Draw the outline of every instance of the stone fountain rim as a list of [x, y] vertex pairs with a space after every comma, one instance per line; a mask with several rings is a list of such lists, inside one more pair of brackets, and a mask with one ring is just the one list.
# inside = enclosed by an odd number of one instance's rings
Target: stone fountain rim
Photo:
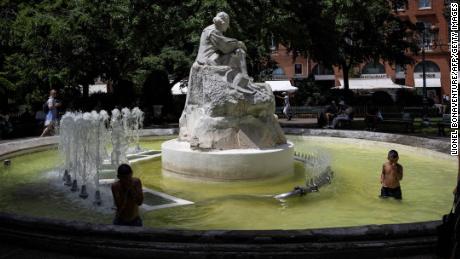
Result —
[[[393, 143], [416, 147], [423, 148], [447, 154], [450, 154], [450, 146], [448, 140], [426, 138], [416, 136], [386, 133], [364, 131], [342, 130], [318, 129], [296, 128], [283, 128], [285, 134], [295, 135], [310, 136], [336, 137], [343, 138], [351, 138], [375, 141]], [[0, 159], [13, 154], [27, 153], [27, 151], [40, 150], [52, 147], [58, 143], [58, 137], [54, 136], [50, 137], [42, 137], [17, 139], [0, 143]], [[145, 129], [141, 130], [140, 135], [142, 137], [153, 136], [168, 136], [177, 135], [179, 131], [178, 128], [171, 128], [167, 129]]]
[[437, 238], [436, 228], [440, 225], [440, 221], [435, 221], [412, 223], [376, 225], [367, 225], [355, 227], [345, 227], [314, 229], [286, 230], [191, 230], [129, 227], [89, 223], [77, 221], [44, 218], [4, 213], [0, 212], [0, 240], [22, 244], [26, 246], [41, 250], [52, 250], [60, 253], [123, 258], [128, 256], [132, 258], [151, 258], [153, 252], [159, 258], [174, 256], [182, 258], [200, 258], [204, 256], [224, 257], [247, 255], [253, 258], [296, 256], [339, 256], [339, 258], [351, 258], [356, 255], [367, 256], [377, 255], [394, 256], [428, 254], [433, 253]]
[[[19, 243], [42, 250], [47, 249], [66, 254], [78, 254], [82, 255], [148, 258], [154, 253], [160, 257], [178, 256], [183, 257], [199, 257], [213, 255], [220, 257], [245, 255], [260, 258], [268, 256], [278, 257], [293, 256], [354, 256], [358, 254], [366, 256], [392, 256], [430, 254], [434, 253], [437, 237], [436, 229], [442, 221], [433, 221], [397, 224], [371, 225], [314, 229], [278, 230], [191, 230], [148, 228], [135, 228], [85, 222], [27, 216], [0, 212], [0, 240]], [[446, 153], [449, 145], [446, 141], [394, 134], [356, 131], [297, 129], [284, 128], [286, 134], [311, 136], [347, 137], [388, 142], [420, 147]], [[0, 157], [5, 157], [16, 152], [39, 148], [49, 148], [57, 143], [57, 137], [46, 137], [9, 141], [0, 144]], [[177, 134], [178, 129], [148, 129], [141, 132], [141, 136], [164, 136]], [[75, 244], [72, 240], [79, 240]]]

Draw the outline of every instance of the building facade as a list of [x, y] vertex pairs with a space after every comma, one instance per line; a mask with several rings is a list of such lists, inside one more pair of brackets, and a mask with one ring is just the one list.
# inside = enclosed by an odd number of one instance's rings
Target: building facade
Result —
[[[450, 95], [450, 59], [449, 30], [448, 22], [444, 16], [445, 4], [443, 0], [408, 0], [406, 5], [397, 6], [397, 14], [401, 19], [410, 21], [414, 23], [423, 23], [425, 28], [425, 54], [426, 82], [428, 97], [438, 100], [444, 95]], [[415, 88], [420, 94], [423, 85], [422, 62], [421, 53], [413, 56], [415, 64], [404, 67], [386, 62], [372, 62], [368, 64], [363, 64], [353, 69], [350, 81], [350, 89], [365, 89], [369, 90], [391, 88]], [[300, 56], [294, 60], [291, 54], [282, 45], [272, 52], [272, 57], [278, 64], [278, 68], [273, 71], [273, 79], [280, 79], [289, 80], [299, 78], [306, 78], [310, 76], [318, 82], [338, 88], [343, 87], [342, 72], [338, 67], [325, 67], [307, 58]], [[423, 46], [422, 41], [419, 46]]]

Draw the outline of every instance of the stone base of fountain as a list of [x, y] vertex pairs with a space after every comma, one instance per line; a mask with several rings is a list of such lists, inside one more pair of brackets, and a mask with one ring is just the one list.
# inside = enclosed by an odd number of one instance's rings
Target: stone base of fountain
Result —
[[192, 178], [201, 178], [215, 180], [234, 180], [259, 179], [288, 174], [293, 172], [293, 159], [294, 145], [291, 143], [280, 145], [274, 148], [266, 149], [242, 149], [220, 150], [204, 151], [191, 149], [189, 142], [182, 142], [175, 139], [162, 143], [162, 167], [169, 173]]

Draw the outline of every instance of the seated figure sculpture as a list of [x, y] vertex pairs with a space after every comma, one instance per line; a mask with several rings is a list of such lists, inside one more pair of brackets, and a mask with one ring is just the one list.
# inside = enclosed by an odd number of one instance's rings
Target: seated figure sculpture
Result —
[[[224, 12], [219, 12], [213, 20], [214, 24], [207, 27], [203, 30], [200, 40], [200, 43], [198, 55], [195, 62], [201, 65], [220, 66], [230, 66], [232, 69], [240, 72], [238, 78], [233, 78], [233, 81], [240, 81], [242, 76], [247, 80], [251, 80], [247, 73], [246, 58], [246, 47], [244, 43], [235, 39], [226, 37], [222, 34], [229, 28], [229, 16]], [[240, 91], [245, 91], [243, 88], [239, 88]], [[252, 93], [255, 91], [246, 91]], [[238, 85], [233, 86], [238, 88]]]
[[286, 140], [274, 114], [275, 106], [274, 96], [269, 85], [260, 83], [254, 83], [252, 78], [247, 74], [246, 59], [246, 47], [244, 43], [235, 39], [226, 37], [222, 34], [229, 28], [229, 15], [220, 11], [213, 20], [213, 24], [205, 28], [202, 33], [197, 57], [191, 69], [188, 84], [188, 92], [185, 106], [179, 122], [180, 126], [179, 141], [188, 141], [193, 149], [214, 149], [271, 148], [281, 144], [285, 144]]
[[[235, 39], [226, 37], [222, 34], [229, 28], [229, 16], [224, 12], [220, 12], [213, 19], [214, 24], [207, 27], [203, 30], [200, 40], [199, 50], [196, 62], [201, 65], [229, 65], [231, 60], [235, 56], [233, 52], [239, 56], [237, 59], [238, 63], [233, 66], [237, 67], [243, 63], [245, 67], [245, 60], [243, 56], [246, 48], [244, 43]], [[246, 69], [243, 73], [247, 74]]]

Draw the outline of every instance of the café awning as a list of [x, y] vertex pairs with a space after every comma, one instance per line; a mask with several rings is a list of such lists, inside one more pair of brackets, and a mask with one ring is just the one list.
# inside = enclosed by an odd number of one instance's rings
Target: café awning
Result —
[[177, 82], [171, 89], [172, 96], [173, 95], [181, 95], [186, 94], [188, 89], [186, 88], [188, 87], [180, 87], [181, 83], [182, 82]]
[[[401, 89], [412, 88], [404, 85], [395, 84], [390, 78], [379, 78], [375, 79], [361, 78], [352, 78], [350, 79], [349, 80], [349, 89], [352, 90], [363, 90], [386, 89]], [[334, 88], [343, 89], [344, 87], [344, 83], [343, 79], [339, 79], [341, 85]]]
[[[266, 81], [265, 83], [269, 84], [273, 92], [277, 91], [286, 92], [293, 92], [298, 90], [298, 88], [291, 85], [290, 81]], [[171, 89], [172, 94], [175, 95], [179, 95], [186, 94], [187, 92], [187, 87], [180, 88], [180, 82], [177, 82]]]
[[[426, 78], [426, 87], [434, 87], [438, 88], [441, 87], [441, 82], [440, 78]], [[416, 78], [415, 80], [414, 78], [415, 87], [418, 88], [422, 88], [423, 86], [423, 79], [421, 78]]]
[[286, 80], [281, 81], [281, 80], [279, 81], [265, 81], [265, 83], [269, 84], [273, 92], [278, 92], [276, 91], [285, 92], [293, 92], [298, 90], [298, 88], [291, 85], [291, 82]]
[[103, 83], [95, 83], [97, 84], [89, 85], [89, 95], [96, 93], [107, 93], [107, 84]]

